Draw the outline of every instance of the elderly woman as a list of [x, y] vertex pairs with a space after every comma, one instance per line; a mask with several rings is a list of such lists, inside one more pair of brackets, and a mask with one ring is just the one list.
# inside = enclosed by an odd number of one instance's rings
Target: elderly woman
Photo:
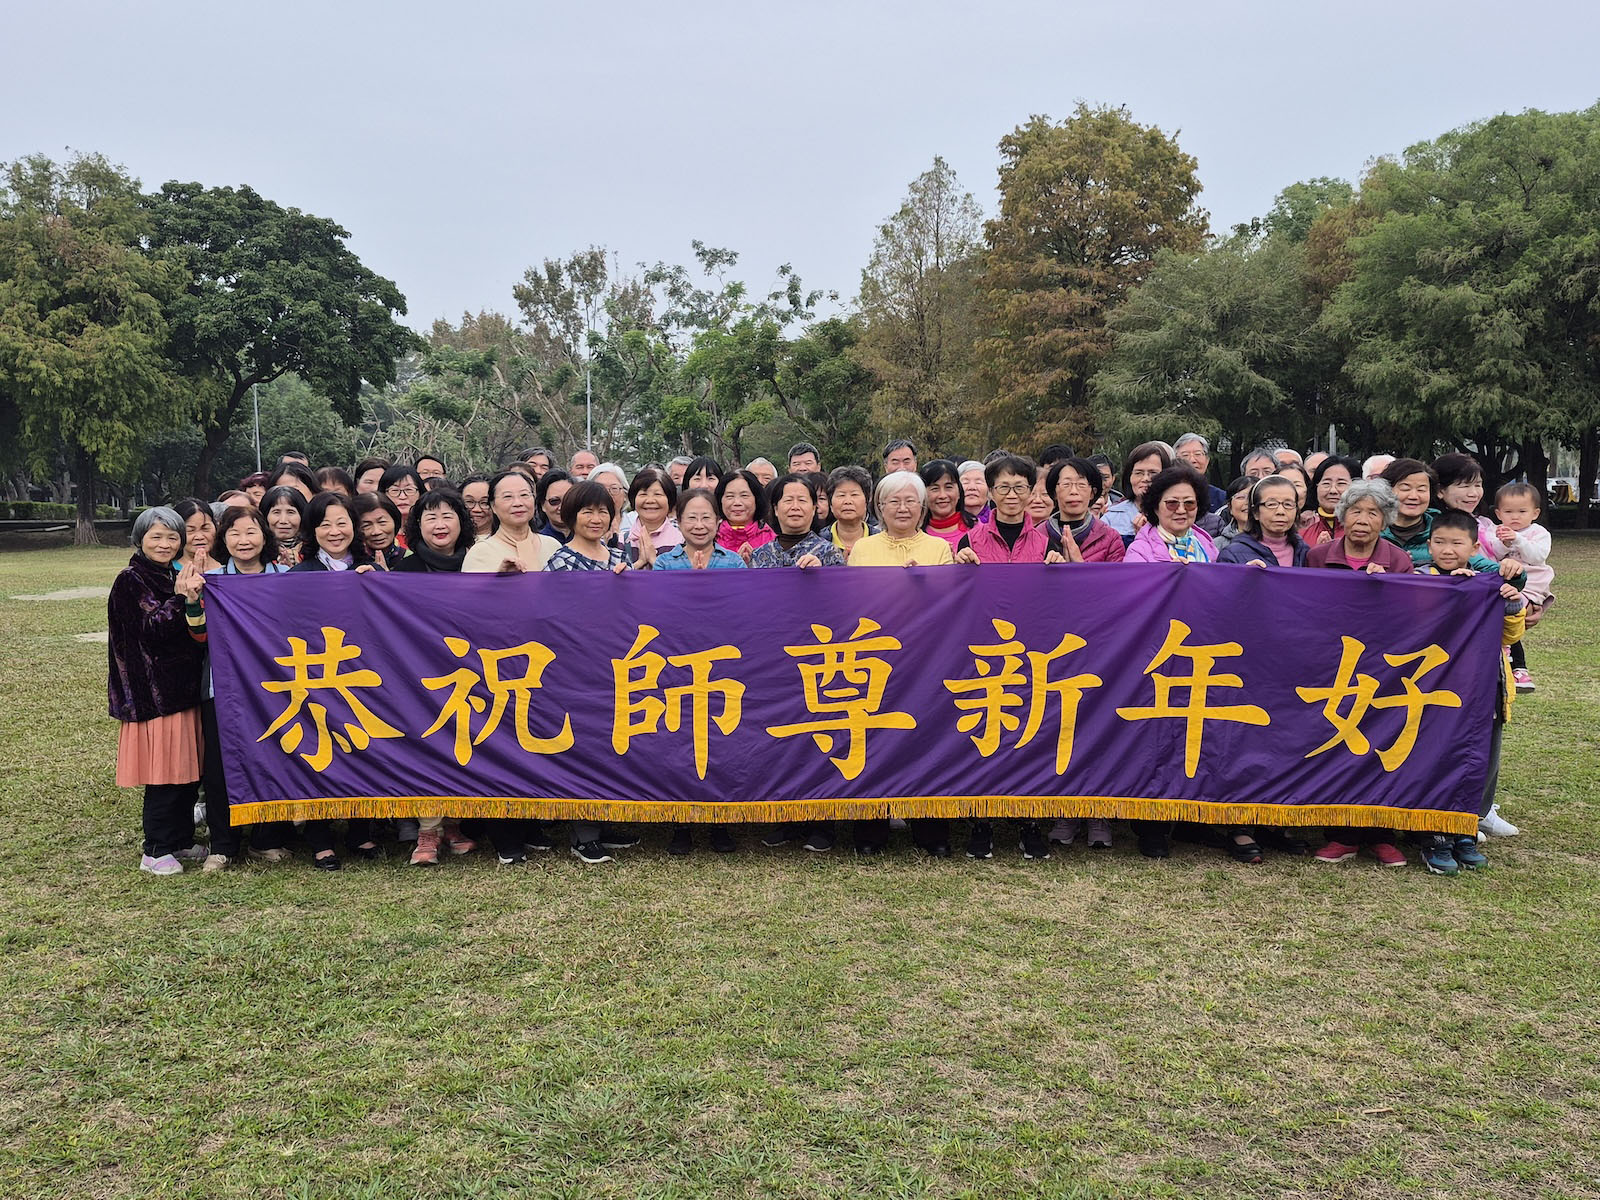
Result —
[[1398, 508], [1384, 532], [1384, 537], [1406, 551], [1416, 566], [1427, 563], [1431, 557], [1428, 542], [1433, 520], [1438, 511], [1436, 504], [1436, 477], [1431, 468], [1419, 460], [1403, 458], [1392, 461], [1379, 476], [1393, 491]]
[[596, 465], [589, 475], [587, 480], [600, 483], [606, 487], [613, 500], [615, 507], [609, 538], [612, 544], [623, 545], [619, 533], [625, 502], [627, 498], [629, 481], [621, 466], [615, 463], [607, 461]]
[[561, 545], [556, 539], [536, 533], [531, 528], [537, 512], [533, 488], [527, 476], [521, 472], [507, 470], [495, 475], [489, 482], [489, 498], [495, 522], [494, 532], [487, 538], [475, 541], [463, 560], [462, 571], [468, 573], [516, 574], [541, 571]]
[[1140, 503], [1145, 522], [1129, 546], [1125, 558], [1126, 562], [1184, 562], [1211, 563], [1217, 561], [1213, 540], [1195, 525], [1206, 484], [1203, 478], [1185, 463], [1162, 470], [1145, 486]]
[[873, 496], [874, 506], [882, 525], [882, 531], [860, 539], [851, 550], [848, 559], [849, 566], [927, 566], [950, 565], [954, 561], [950, 544], [921, 530], [928, 503], [926, 489], [919, 475], [911, 471], [893, 471], [878, 483]]
[[1128, 455], [1123, 466], [1122, 479], [1125, 492], [1123, 498], [1112, 504], [1106, 511], [1104, 520], [1128, 545], [1146, 519], [1141, 510], [1140, 502], [1151, 482], [1159, 474], [1172, 466], [1173, 457], [1165, 442], [1151, 441], [1136, 446]]
[[1350, 484], [1360, 478], [1360, 464], [1354, 458], [1327, 456], [1315, 468], [1311, 487], [1314, 504], [1309, 504], [1299, 523], [1299, 532], [1309, 547], [1313, 547], [1336, 539], [1343, 532], [1336, 517], [1336, 510], [1341, 497]]
[[826, 490], [832, 522], [822, 531], [847, 559], [857, 542], [880, 531], [878, 525], [870, 515], [870, 498], [873, 492], [873, 483], [867, 472], [859, 466], [845, 465], [834, 469], [828, 476]]
[[1292, 480], [1283, 476], [1269, 476], [1255, 482], [1249, 490], [1245, 526], [1217, 556], [1219, 562], [1257, 566], [1301, 567], [1306, 565], [1308, 548], [1296, 530], [1299, 508], [1298, 492]]
[[1412, 573], [1414, 565], [1410, 555], [1382, 535], [1398, 513], [1398, 502], [1391, 487], [1381, 479], [1356, 479], [1345, 489], [1335, 508], [1335, 518], [1341, 529], [1340, 536], [1311, 548], [1306, 559], [1309, 566], [1363, 571], [1370, 574], [1387, 573]]
[[199, 601], [204, 576], [192, 564], [177, 572], [174, 566], [185, 548], [185, 521], [173, 508], [161, 506], [144, 509], [133, 523], [133, 557], [113, 582], [108, 601], [108, 690], [110, 715], [120, 722], [115, 780], [119, 787], [142, 786], [144, 839], [140, 870], [157, 876], [182, 873], [182, 858], [205, 859], [206, 849], [194, 845], [194, 803], [201, 772], [201, 647], [190, 635], [186, 609]]
[[688, 488], [678, 495], [676, 506], [676, 521], [682, 537], [681, 543], [662, 552], [655, 560], [654, 569], [667, 571], [695, 569], [743, 569], [747, 565], [741, 556], [716, 544], [716, 536], [719, 523], [713, 492], [703, 488]]
[[[917, 472], [903, 469], [886, 474], [874, 491], [874, 502], [884, 530], [857, 540], [847, 559], [850, 567], [899, 567], [952, 565], [954, 560], [949, 543], [922, 530], [927, 504], [926, 488]], [[858, 855], [879, 855], [887, 845], [890, 827], [888, 820], [855, 821], [854, 840]], [[931, 857], [950, 857], [946, 821], [912, 822], [914, 838]]]
[[990, 497], [987, 489], [985, 468], [984, 464], [975, 460], [967, 460], [959, 464], [958, 471], [963, 497], [962, 507], [967, 516], [977, 521], [989, 507]]
[[815, 531], [818, 498], [815, 484], [808, 475], [787, 474], [775, 480], [768, 493], [776, 527], [776, 538], [752, 551], [749, 565], [754, 568], [840, 566], [845, 565], [844, 555], [834, 543]]
[[623, 517], [619, 530], [621, 541], [635, 558], [642, 539], [648, 538], [657, 553], [681, 544], [683, 539], [674, 515], [679, 490], [666, 472], [658, 467], [646, 467], [637, 472], [629, 485], [627, 496], [630, 511]]
[[1104, 485], [1102, 475], [1088, 459], [1070, 457], [1053, 464], [1046, 478], [1046, 489], [1054, 499], [1056, 511], [1050, 520], [1051, 527], [1078, 548], [1083, 562], [1122, 562], [1125, 556], [1126, 548], [1120, 536], [1101, 519], [1093, 515], [1093, 507], [1102, 496]]
[[284, 486], [273, 488], [264, 494], [259, 507], [273, 534], [278, 550], [276, 561], [287, 570], [299, 561], [299, 547], [302, 536], [307, 503], [298, 488]]
[[926, 532], [947, 542], [953, 551], [974, 523], [974, 519], [966, 514], [963, 507], [964, 496], [956, 462], [945, 459], [935, 459], [922, 466], [919, 473], [927, 493], [927, 514], [923, 527]]

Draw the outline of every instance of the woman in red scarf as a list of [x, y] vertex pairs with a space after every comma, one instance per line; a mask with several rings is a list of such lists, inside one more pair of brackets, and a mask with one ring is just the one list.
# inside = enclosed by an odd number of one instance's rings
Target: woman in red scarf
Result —
[[715, 543], [741, 556], [748, 566], [754, 550], [775, 540], [776, 535], [768, 524], [764, 491], [755, 475], [748, 470], [740, 469], [729, 473], [717, 483], [714, 495], [721, 520]]
[[954, 552], [975, 522], [964, 510], [964, 495], [957, 464], [947, 459], [937, 459], [921, 467], [920, 476], [927, 491], [927, 514], [923, 527], [924, 532], [946, 541]]

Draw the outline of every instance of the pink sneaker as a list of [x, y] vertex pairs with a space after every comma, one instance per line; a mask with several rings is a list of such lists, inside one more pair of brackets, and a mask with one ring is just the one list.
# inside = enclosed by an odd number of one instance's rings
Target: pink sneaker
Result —
[[184, 869], [182, 864], [175, 855], [168, 854], [157, 857], [145, 855], [141, 856], [140, 871], [159, 876], [167, 876], [183, 873]]
[[1318, 861], [1329, 863], [1335, 863], [1347, 861], [1356, 857], [1358, 847], [1330, 840], [1327, 844], [1313, 854], [1313, 858]]
[[1371, 844], [1368, 848], [1374, 857], [1385, 867], [1403, 867], [1407, 865], [1407, 860], [1403, 853], [1392, 843], [1380, 842]]

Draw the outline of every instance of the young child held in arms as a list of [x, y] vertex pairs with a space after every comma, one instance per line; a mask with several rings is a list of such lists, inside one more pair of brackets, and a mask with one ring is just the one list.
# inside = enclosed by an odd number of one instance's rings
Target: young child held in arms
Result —
[[[1513, 687], [1506, 649], [1521, 637], [1525, 627], [1524, 602], [1521, 591], [1527, 580], [1520, 562], [1509, 557], [1494, 565], [1475, 553], [1478, 543], [1477, 521], [1469, 512], [1447, 508], [1436, 516], [1428, 540], [1430, 561], [1417, 567], [1417, 573], [1469, 577], [1494, 571], [1507, 581], [1500, 586], [1504, 607], [1499, 685], [1489, 743], [1489, 765], [1479, 812], [1480, 826], [1494, 814], [1504, 724], [1508, 718]], [[1422, 837], [1421, 856], [1429, 872], [1453, 876], [1462, 868], [1481, 868], [1488, 864], [1473, 835], [1428, 834]]]
[[[1553, 600], [1553, 570], [1548, 563], [1551, 541], [1550, 533], [1538, 522], [1542, 512], [1540, 492], [1529, 483], [1513, 482], [1500, 487], [1495, 498], [1496, 523], [1490, 537], [1480, 539], [1492, 557], [1513, 557], [1527, 566], [1527, 582], [1523, 589], [1528, 627], [1536, 625]], [[1535, 691], [1535, 682], [1528, 669], [1523, 640], [1511, 647], [1511, 660], [1517, 692]]]

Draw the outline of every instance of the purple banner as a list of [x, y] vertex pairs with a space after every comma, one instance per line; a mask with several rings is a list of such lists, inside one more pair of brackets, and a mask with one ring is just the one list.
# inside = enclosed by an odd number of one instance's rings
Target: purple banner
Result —
[[326, 574], [209, 577], [206, 591], [216, 702], [235, 820], [431, 814], [689, 821], [982, 815], [1171, 818], [1231, 823], [1366, 825], [1468, 832], [1476, 829], [1500, 659], [1497, 581], [1174, 564], [528, 575]]

